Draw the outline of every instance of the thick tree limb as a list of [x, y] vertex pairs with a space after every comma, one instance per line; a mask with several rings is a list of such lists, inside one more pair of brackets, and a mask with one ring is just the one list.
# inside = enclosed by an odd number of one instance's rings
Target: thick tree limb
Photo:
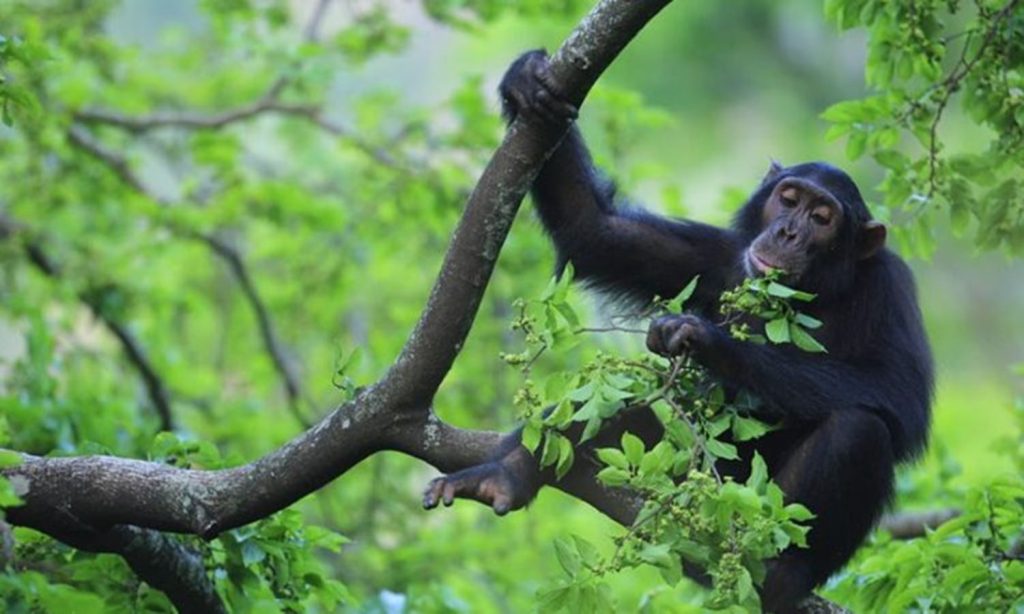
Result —
[[[108, 457], [43, 458], [24, 455], [22, 465], [3, 470], [26, 503], [7, 512], [9, 521], [54, 534], [104, 530], [125, 525], [196, 534], [209, 538], [282, 509], [339, 476], [366, 457], [380, 450], [400, 450], [448, 472], [487, 461], [502, 436], [495, 433], [458, 429], [439, 421], [430, 409], [432, 399], [460, 351], [476, 315], [484, 291], [520, 203], [546, 159], [564, 135], [520, 117], [511, 126], [474, 189], [445, 256], [442, 267], [420, 319], [396, 361], [382, 379], [281, 448], [247, 465], [219, 471], [185, 470], [149, 462]], [[598, 77], [633, 36], [671, 0], [602, 0], [551, 58], [551, 77], [570, 101], [579, 106]], [[625, 524], [633, 521], [641, 502], [628, 492], [606, 488], [596, 481], [594, 467], [580, 461], [557, 486]]]
[[[181, 470], [155, 463], [109, 457], [45, 458], [25, 456], [23, 464], [5, 471], [22, 493], [26, 504], [8, 512], [10, 521], [44, 530], [80, 530], [84, 526], [101, 529], [123, 524], [210, 536], [274, 513], [340, 475], [367, 456], [382, 449], [398, 449], [424, 459], [445, 471], [480, 463], [492, 452], [499, 434], [459, 430], [439, 422], [429, 411], [430, 402], [464, 341], [514, 214], [545, 158], [558, 143], [561, 136], [517, 120], [473, 192], [423, 316], [393, 368], [380, 381], [285, 446], [247, 465], [220, 471]], [[551, 71], [570, 99], [579, 103], [613, 57], [669, 0], [605, 0], [586, 18], [552, 60]], [[617, 500], [598, 501], [599, 489], [582, 488], [599, 508], [607, 506], [616, 517], [626, 518]], [[77, 138], [78, 143], [95, 150], [87, 139]], [[126, 168], [111, 158], [114, 170]]]
[[202, 556], [186, 547], [174, 538], [154, 530], [122, 525], [97, 533], [54, 534], [55, 538], [83, 551], [118, 554], [122, 556], [138, 577], [154, 588], [165, 593], [170, 600], [180, 612], [200, 612], [217, 614], [228, 612], [208, 577]]
[[[428, 305], [396, 362], [388, 374], [386, 388], [402, 394], [396, 401], [399, 405], [410, 404], [433, 395], [450, 369], [474, 320], [482, 295], [518, 207], [540, 169], [565, 134], [531, 124], [529, 118], [520, 117], [509, 126], [504, 140], [485, 169], [470, 197], [428, 301]], [[667, 4], [670, 0], [643, 0], [629, 2], [603, 1], [588, 15], [551, 59], [550, 74], [569, 101], [579, 107], [598, 77], [642, 26]]]

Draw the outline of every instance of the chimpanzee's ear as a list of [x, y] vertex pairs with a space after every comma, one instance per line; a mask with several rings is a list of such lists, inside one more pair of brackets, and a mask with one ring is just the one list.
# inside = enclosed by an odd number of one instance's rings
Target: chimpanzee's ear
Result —
[[874, 255], [884, 247], [887, 235], [887, 230], [884, 224], [880, 222], [872, 220], [867, 222], [861, 227], [859, 236], [857, 242], [857, 257], [860, 259], [867, 259]]
[[776, 159], [772, 159], [768, 170], [762, 181], [762, 185], [766, 185], [778, 176], [785, 168]]

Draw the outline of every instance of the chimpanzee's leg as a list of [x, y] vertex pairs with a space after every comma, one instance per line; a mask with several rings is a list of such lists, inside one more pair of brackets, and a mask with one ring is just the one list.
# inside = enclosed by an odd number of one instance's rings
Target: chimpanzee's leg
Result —
[[[434, 479], [426, 488], [423, 499], [424, 507], [430, 509], [442, 502], [449, 506], [455, 498], [472, 499], [491, 506], [500, 516], [511, 510], [520, 509], [529, 503], [543, 485], [555, 483], [554, 471], [541, 469], [537, 460], [521, 443], [521, 430], [517, 430], [503, 439], [491, 461]], [[617, 418], [607, 422], [595, 438], [577, 449], [576, 467], [585, 462], [589, 450], [616, 444], [626, 430], [635, 434], [651, 447], [661, 438], [662, 428], [660, 423], [648, 407], [633, 407], [622, 411]], [[583, 424], [574, 422], [566, 433], [570, 440], [577, 440], [582, 432]]]
[[762, 591], [762, 603], [765, 611], [781, 614], [793, 611], [795, 605], [848, 561], [874, 525], [892, 495], [894, 462], [889, 431], [881, 419], [864, 411], [852, 410], [833, 414], [783, 457], [778, 467], [768, 467], [789, 501], [803, 503], [816, 517], [811, 522], [807, 549], [792, 547], [769, 563], [767, 576]]

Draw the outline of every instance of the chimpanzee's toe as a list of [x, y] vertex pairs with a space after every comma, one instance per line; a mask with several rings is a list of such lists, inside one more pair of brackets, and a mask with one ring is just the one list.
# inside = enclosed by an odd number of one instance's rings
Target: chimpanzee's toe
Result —
[[423, 501], [424, 508], [431, 509], [442, 503], [446, 506], [451, 505], [455, 498], [471, 499], [490, 506], [499, 516], [524, 505], [517, 501], [522, 498], [518, 496], [511, 477], [500, 463], [491, 462], [434, 479], [428, 485], [424, 492]]

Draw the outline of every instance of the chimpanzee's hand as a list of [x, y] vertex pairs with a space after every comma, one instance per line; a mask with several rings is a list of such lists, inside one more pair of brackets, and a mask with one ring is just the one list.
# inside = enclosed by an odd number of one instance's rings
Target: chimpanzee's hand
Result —
[[717, 332], [715, 326], [703, 318], [690, 314], [662, 316], [651, 322], [647, 337], [647, 346], [649, 350], [663, 356], [670, 357], [677, 356], [687, 351], [699, 351], [708, 348], [713, 341]]
[[557, 125], [564, 125], [578, 117], [578, 110], [576, 106], [568, 102], [552, 82], [548, 68], [549, 62], [546, 52], [542, 49], [527, 52], [514, 61], [505, 74], [498, 89], [502, 100], [503, 113], [510, 123], [520, 113], [537, 117], [546, 122]]

